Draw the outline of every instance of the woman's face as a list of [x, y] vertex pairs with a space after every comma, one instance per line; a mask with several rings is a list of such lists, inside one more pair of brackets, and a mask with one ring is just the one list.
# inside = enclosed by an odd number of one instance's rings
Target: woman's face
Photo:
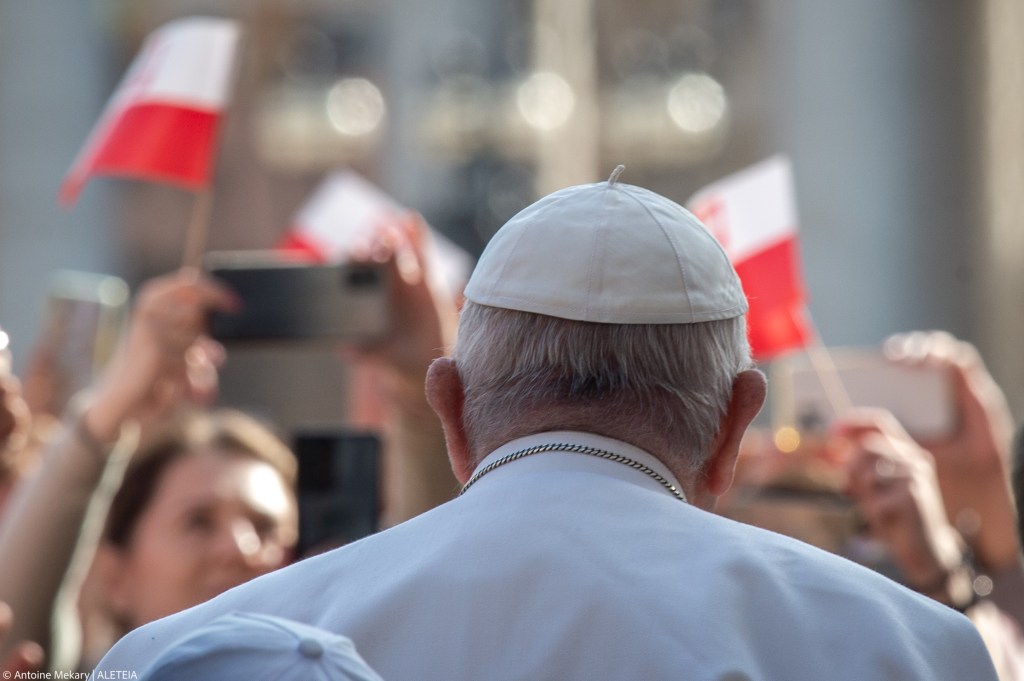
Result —
[[297, 520], [294, 496], [275, 469], [267, 463], [239, 455], [208, 451], [178, 459], [167, 466], [147, 507], [143, 510], [127, 548], [115, 551], [111, 596], [114, 607], [134, 627], [195, 605], [245, 581], [283, 566], [289, 559], [296, 540]]

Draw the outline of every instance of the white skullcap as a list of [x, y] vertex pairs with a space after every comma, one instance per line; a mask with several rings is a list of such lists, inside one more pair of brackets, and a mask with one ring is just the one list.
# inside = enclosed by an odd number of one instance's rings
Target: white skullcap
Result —
[[617, 181], [620, 165], [607, 182], [574, 186], [552, 193], [514, 215], [491, 239], [480, 258], [465, 290], [465, 297], [478, 304], [547, 315], [565, 319], [620, 324], [672, 324], [712, 321], [742, 316], [748, 307], [739, 279], [723, 249], [707, 229], [685, 208], [659, 194]]
[[140, 681], [282, 681], [382, 681], [381, 677], [359, 655], [351, 639], [312, 626], [265, 614], [247, 613], [232, 613], [218, 618], [188, 635], [163, 652], [140, 677]]

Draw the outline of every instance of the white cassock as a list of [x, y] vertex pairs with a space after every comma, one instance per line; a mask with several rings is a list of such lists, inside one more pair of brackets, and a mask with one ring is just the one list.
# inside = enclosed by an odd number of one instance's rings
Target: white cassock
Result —
[[563, 443], [595, 447], [638, 462], [649, 472], [593, 456], [560, 451], [533, 454], [494, 468], [457, 499], [391, 529], [244, 584], [211, 601], [131, 632], [102, 660], [99, 671], [139, 673], [167, 646], [220, 614], [232, 611], [265, 612], [306, 622], [350, 637], [367, 662], [389, 681], [574, 680], [987, 681], [996, 679], [990, 658], [974, 626], [964, 616], [863, 567], [790, 538], [725, 519], [679, 501], [650, 471], [676, 483], [668, 469], [651, 455], [622, 442], [586, 433], [542, 433], [506, 444], [482, 462], [480, 468], [512, 452], [535, 445]]

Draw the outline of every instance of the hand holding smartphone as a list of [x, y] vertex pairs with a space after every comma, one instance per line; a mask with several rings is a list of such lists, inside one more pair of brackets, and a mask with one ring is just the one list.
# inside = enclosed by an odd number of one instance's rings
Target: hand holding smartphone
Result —
[[[940, 440], [949, 436], [956, 425], [956, 408], [951, 377], [944, 367], [900, 364], [887, 359], [879, 348], [859, 347], [855, 348], [834, 348], [830, 350], [837, 378], [842, 384], [853, 406], [882, 408], [892, 412], [908, 432], [917, 440]], [[795, 353], [773, 361], [770, 371], [771, 408], [774, 428], [789, 426], [800, 432], [826, 432], [836, 417], [822, 380], [805, 353]]]
[[323, 264], [284, 260], [280, 253], [264, 251], [229, 251], [209, 253], [203, 262], [208, 273], [231, 289], [241, 299], [241, 307], [236, 313], [214, 313], [210, 320], [210, 334], [223, 343], [301, 342], [305, 343], [350, 341], [365, 342], [381, 339], [390, 331], [390, 284], [385, 268], [373, 263], [349, 263]]
[[60, 415], [74, 395], [91, 384], [110, 359], [118, 342], [129, 309], [130, 289], [125, 281], [113, 275], [59, 269], [51, 275], [45, 303], [41, 333], [31, 350], [24, 378], [24, 393], [33, 412]]

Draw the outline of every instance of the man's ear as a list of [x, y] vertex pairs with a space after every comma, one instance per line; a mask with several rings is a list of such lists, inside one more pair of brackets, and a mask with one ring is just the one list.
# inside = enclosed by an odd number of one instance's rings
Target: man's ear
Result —
[[471, 475], [474, 468], [463, 423], [464, 391], [455, 361], [448, 357], [443, 357], [433, 361], [428, 370], [426, 381], [426, 395], [429, 403], [440, 419], [445, 435], [449, 459], [454, 475], [460, 483], [465, 484]]
[[708, 460], [704, 478], [706, 491], [715, 498], [726, 492], [732, 484], [741, 441], [745, 432], [764, 404], [766, 393], [766, 380], [763, 373], [753, 368], [739, 373], [734, 380], [731, 398], [714, 442], [711, 456]]

